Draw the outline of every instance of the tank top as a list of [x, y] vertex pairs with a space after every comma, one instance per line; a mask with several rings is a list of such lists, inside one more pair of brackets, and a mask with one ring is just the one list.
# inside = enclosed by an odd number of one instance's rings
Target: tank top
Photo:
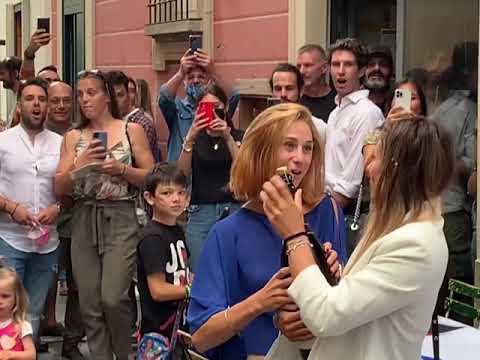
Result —
[[[134, 198], [135, 194], [128, 182], [122, 176], [113, 176], [94, 171], [92, 171], [84, 177], [74, 180], [73, 189], [73, 195], [74, 199], [87, 198], [101, 200], [122, 200]], [[113, 158], [128, 166], [132, 165], [132, 153], [129, 139], [125, 128], [125, 137], [108, 150], [107, 158]], [[81, 130], [80, 137], [75, 147], [76, 157], [88, 148], [89, 141], [84, 138], [83, 130]]]

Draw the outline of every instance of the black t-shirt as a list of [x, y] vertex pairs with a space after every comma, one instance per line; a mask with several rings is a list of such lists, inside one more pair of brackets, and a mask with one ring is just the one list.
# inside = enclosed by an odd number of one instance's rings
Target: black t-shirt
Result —
[[328, 118], [331, 111], [336, 108], [335, 100], [336, 92], [333, 88], [328, 94], [322, 97], [311, 97], [304, 94], [300, 99], [300, 103], [309, 109], [312, 114], [316, 117], [322, 119], [326, 123], [328, 122]]
[[[224, 139], [219, 137], [212, 137], [203, 131], [197, 136], [192, 152], [192, 186], [191, 203], [195, 205], [234, 201], [232, 194], [227, 188], [230, 177], [230, 170], [232, 163], [231, 155], [227, 145]], [[232, 129], [231, 133], [234, 140], [240, 142], [243, 136], [243, 131]]]
[[187, 259], [189, 255], [185, 240], [184, 231], [179, 225], [170, 226], [154, 221], [150, 221], [143, 230], [144, 236], [138, 245], [137, 249], [138, 265], [138, 288], [140, 296], [141, 312], [142, 316], [141, 327], [141, 334], [152, 332], [160, 333], [170, 339], [171, 337], [178, 307], [181, 301], [175, 301], [155, 302], [151, 296], [148, 286], [147, 276], [158, 273], [165, 273], [166, 281], [171, 284], [178, 285], [186, 285], [189, 275], [189, 271]]

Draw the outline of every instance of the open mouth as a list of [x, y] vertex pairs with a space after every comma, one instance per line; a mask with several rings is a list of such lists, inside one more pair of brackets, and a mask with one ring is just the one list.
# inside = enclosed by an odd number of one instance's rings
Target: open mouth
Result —
[[337, 82], [339, 85], [345, 85], [347, 82], [347, 80], [345, 79], [338, 79]]
[[39, 110], [33, 110], [32, 113], [33, 117], [38, 118], [41, 116], [41, 111]]

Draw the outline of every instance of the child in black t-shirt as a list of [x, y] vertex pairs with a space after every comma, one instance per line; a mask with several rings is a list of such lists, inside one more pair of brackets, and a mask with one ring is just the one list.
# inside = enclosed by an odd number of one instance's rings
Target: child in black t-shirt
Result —
[[[187, 204], [188, 199], [187, 186], [187, 177], [172, 163], [161, 163], [146, 177], [146, 189], [144, 197], [148, 204], [153, 207], [153, 219], [144, 229], [144, 237], [138, 245], [137, 253], [138, 259], [138, 287], [140, 295], [141, 311], [142, 317], [140, 331], [142, 335], [153, 332], [160, 334], [171, 340], [173, 330], [179, 307], [183, 300], [188, 298], [190, 294], [190, 273], [187, 262], [188, 254], [183, 230], [177, 223], [178, 216], [182, 214]], [[184, 321], [182, 313], [182, 318], [180, 324]]]

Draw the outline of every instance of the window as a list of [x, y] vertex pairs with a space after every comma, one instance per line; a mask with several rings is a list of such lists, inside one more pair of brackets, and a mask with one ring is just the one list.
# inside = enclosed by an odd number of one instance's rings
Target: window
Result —
[[20, 7], [16, 7], [14, 13], [14, 55], [19, 57], [23, 57], [22, 50], [22, 11], [21, 13]]

